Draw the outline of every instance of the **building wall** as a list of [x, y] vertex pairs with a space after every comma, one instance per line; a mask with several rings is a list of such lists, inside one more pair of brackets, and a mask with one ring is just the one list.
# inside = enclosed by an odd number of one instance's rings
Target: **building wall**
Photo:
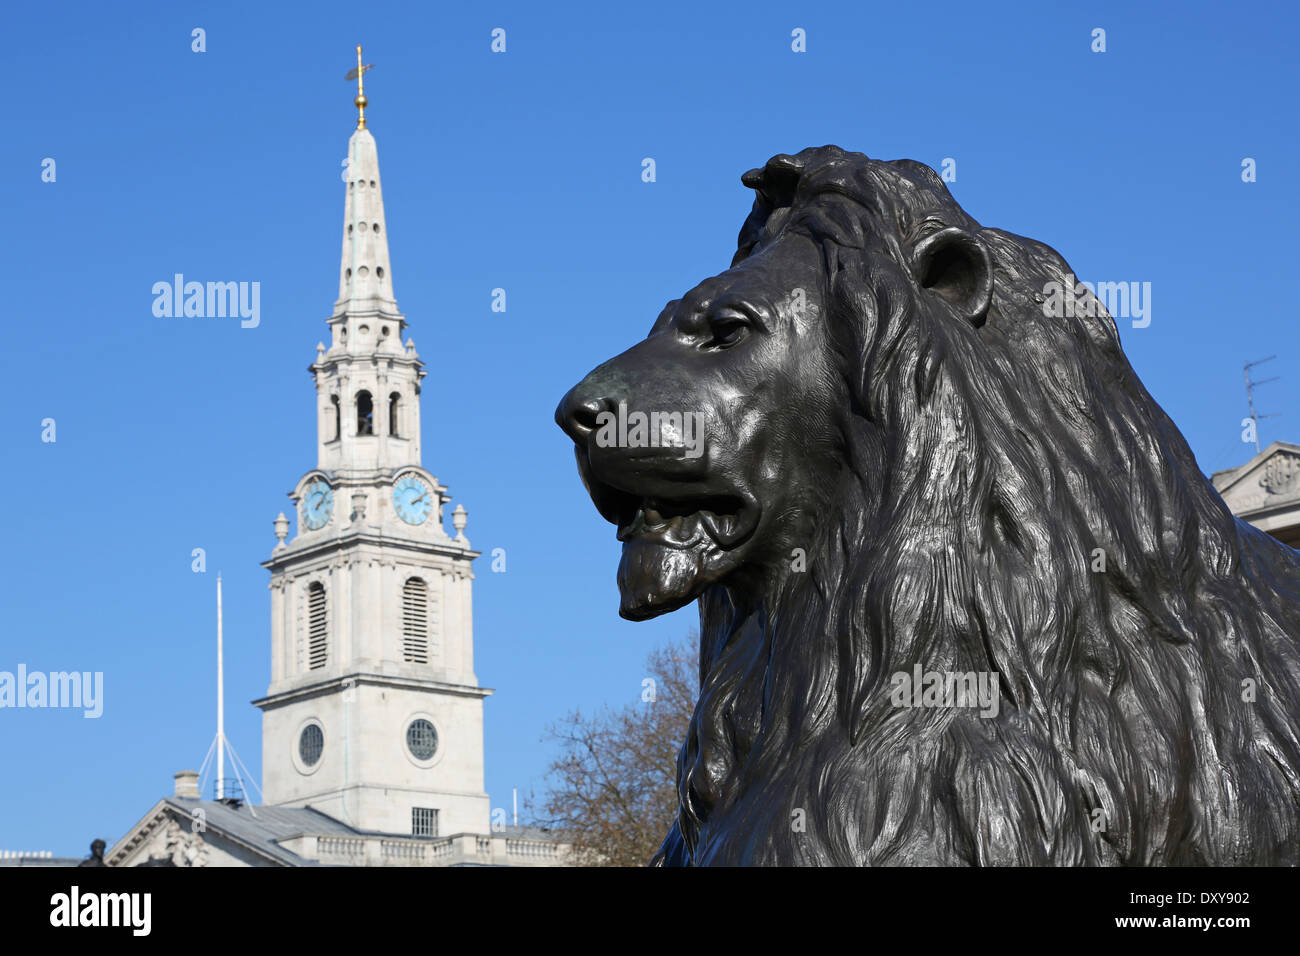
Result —
[[[355, 684], [338, 692], [327, 691], [263, 711], [263, 785], [268, 803], [290, 806], [311, 806], [359, 829], [402, 834], [411, 832], [413, 806], [437, 809], [440, 833], [488, 832], [490, 821], [489, 799], [484, 790], [482, 699], [358, 678]], [[431, 761], [418, 762], [406, 745], [406, 729], [412, 720], [421, 717], [430, 721], [436, 730], [439, 745]], [[309, 723], [318, 723], [325, 738], [321, 760], [308, 768], [297, 751], [300, 734]]]
[[1300, 446], [1276, 441], [1242, 466], [1217, 472], [1212, 477], [1213, 484], [1234, 514], [1291, 547], [1300, 548]]

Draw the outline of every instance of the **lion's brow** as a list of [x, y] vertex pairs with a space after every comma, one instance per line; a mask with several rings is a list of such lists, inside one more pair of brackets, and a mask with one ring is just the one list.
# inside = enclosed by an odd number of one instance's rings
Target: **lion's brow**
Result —
[[701, 283], [689, 292], [682, 296], [674, 312], [674, 316], [679, 323], [684, 320], [697, 319], [713, 306], [718, 296], [727, 294], [725, 289], [720, 292], [715, 287], [719, 277], [713, 277]]
[[[746, 316], [763, 332], [769, 331], [763, 308], [755, 304], [754, 297], [736, 291], [728, 290], [711, 303], [711, 308], [716, 310], [727, 309], [742, 313]], [[763, 304], [767, 306], [766, 300], [762, 299]]]

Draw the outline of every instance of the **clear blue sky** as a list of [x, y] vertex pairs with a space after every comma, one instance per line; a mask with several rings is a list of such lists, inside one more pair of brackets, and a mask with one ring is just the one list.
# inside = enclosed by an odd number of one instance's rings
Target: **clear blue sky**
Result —
[[[395, 291], [429, 371], [423, 395], [425, 464], [470, 512], [468, 536], [483, 553], [474, 590], [478, 676], [497, 693], [486, 702], [487, 785], [495, 807], [539, 783], [551, 752], [538, 738], [565, 711], [636, 700], [648, 649], [693, 627], [694, 607], [644, 625], [621, 622], [615, 585], [618, 545], [580, 487], [568, 442], [550, 419], [559, 396], [591, 367], [642, 337], [665, 302], [727, 265], [752, 198], [738, 177], [773, 154], [831, 142], [876, 157], [958, 162], [954, 195], [977, 220], [1053, 244], [1084, 279], [1152, 282], [1152, 325], [1120, 330], [1133, 366], [1189, 439], [1205, 472], [1244, 462], [1242, 362], [1277, 353], [1259, 373], [1284, 376], [1260, 390], [1263, 440], [1300, 439], [1300, 342], [1295, 311], [1297, 16], [1293, 5], [948, 3], [533, 4], [321, 3], [16, 4], [6, 12], [3, 274], [7, 305], [0, 365], [8, 408], [0, 423], [6, 532], [0, 555], [0, 669], [103, 671], [106, 709], [98, 721], [67, 711], [0, 710], [0, 847], [82, 855], [92, 836], [114, 840], [170, 789], [172, 772], [199, 764], [213, 734], [215, 571], [224, 573], [228, 733], [248, 765], [260, 769], [260, 713], [248, 703], [268, 689], [270, 524], [299, 475], [315, 465], [314, 393], [307, 371], [336, 295], [344, 193], [339, 171], [355, 116], [344, 75], [365, 43], [371, 127], [379, 144]], [[261, 282], [261, 324], [154, 318], [150, 286], [179, 272], [200, 279]], [[491, 574], [486, 553], [505, 547], [508, 572]], [[208, 574], [191, 573], [192, 548], [206, 548]], [[1107, 30], [1107, 53], [1090, 52], [1092, 28]], [[507, 313], [490, 311], [492, 288], [507, 289]], [[507, 53], [489, 51], [494, 27], [507, 30]], [[1258, 182], [1241, 182], [1242, 158], [1257, 160]], [[191, 53], [191, 28], [206, 29], [206, 53]], [[657, 183], [641, 182], [642, 158], [657, 160]], [[42, 419], [57, 420], [57, 443], [41, 443]], [[790, 51], [792, 29], [807, 30], [807, 53]], [[56, 182], [41, 182], [43, 158], [56, 159]]]

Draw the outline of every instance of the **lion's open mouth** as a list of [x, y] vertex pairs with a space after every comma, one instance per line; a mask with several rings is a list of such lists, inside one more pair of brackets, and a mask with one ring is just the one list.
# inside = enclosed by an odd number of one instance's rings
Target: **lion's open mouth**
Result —
[[668, 547], [689, 548], [698, 544], [704, 534], [720, 548], [731, 549], [743, 543], [755, 530], [762, 512], [756, 500], [750, 495], [739, 493], [688, 495], [639, 494], [627, 491], [595, 476], [586, 455], [580, 452], [577, 456], [580, 474], [597, 509], [603, 517], [617, 527], [617, 539], [625, 543], [639, 537], [653, 538]]
[[617, 538], [624, 542], [639, 536], [651, 536], [659, 539], [666, 545], [684, 548], [692, 547], [699, 542], [701, 534], [705, 534], [721, 547], [733, 548], [753, 531], [756, 515], [739, 496], [710, 496], [691, 499], [671, 500], [649, 497], [638, 500], [628, 495], [629, 503], [619, 514]]
[[618, 575], [621, 596], [620, 615], [629, 620], [643, 620], [677, 609], [695, 598], [711, 583], [721, 580], [744, 561], [747, 543], [754, 537], [763, 513], [756, 497], [741, 488], [721, 490], [707, 487], [704, 481], [680, 481], [668, 476], [640, 474], [620, 476], [640, 490], [634, 492], [596, 477], [588, 456], [580, 447], [576, 456], [580, 474], [600, 515], [616, 526], [623, 550]]
[[618, 576], [621, 597], [620, 614], [628, 620], [642, 620], [676, 609], [697, 597], [709, 584], [722, 579], [744, 559], [744, 542], [752, 536], [759, 522], [760, 508], [737, 495], [717, 495], [668, 499], [661, 497], [640, 498], [616, 491], [621, 501], [617, 535], [623, 547]]

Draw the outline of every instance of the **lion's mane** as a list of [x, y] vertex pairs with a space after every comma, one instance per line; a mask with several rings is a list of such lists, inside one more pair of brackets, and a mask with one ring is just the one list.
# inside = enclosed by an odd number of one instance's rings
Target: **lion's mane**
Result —
[[[742, 179], [757, 192], [733, 265], [755, 255], [789, 230], [802, 231], [824, 250], [828, 325], [843, 377], [844, 408], [807, 410], [836, 419], [844, 458], [834, 500], [840, 503], [808, 550], [808, 568], [752, 608], [737, 608], [725, 586], [714, 586], [701, 597], [701, 694], [679, 761], [680, 818], [656, 863], [1145, 865], [1298, 863], [1300, 852], [1300, 555], [1234, 517], [1199, 469], [1185, 440], [1138, 380], [1121, 349], [1115, 322], [1094, 299], [1093, 313], [1050, 319], [1041, 304], [1049, 282], [1073, 287], [1069, 265], [1047, 245], [977, 224], [958, 206], [933, 170], [912, 161], [883, 162], [824, 146], [774, 158]], [[996, 269], [992, 304], [982, 325], [956, 321], [920, 296], [902, 266], [911, 243], [944, 226], [962, 227], [984, 242]], [[1002, 709], [993, 720], [959, 708], [898, 709], [889, 702], [890, 675], [924, 671], [998, 672]]]

